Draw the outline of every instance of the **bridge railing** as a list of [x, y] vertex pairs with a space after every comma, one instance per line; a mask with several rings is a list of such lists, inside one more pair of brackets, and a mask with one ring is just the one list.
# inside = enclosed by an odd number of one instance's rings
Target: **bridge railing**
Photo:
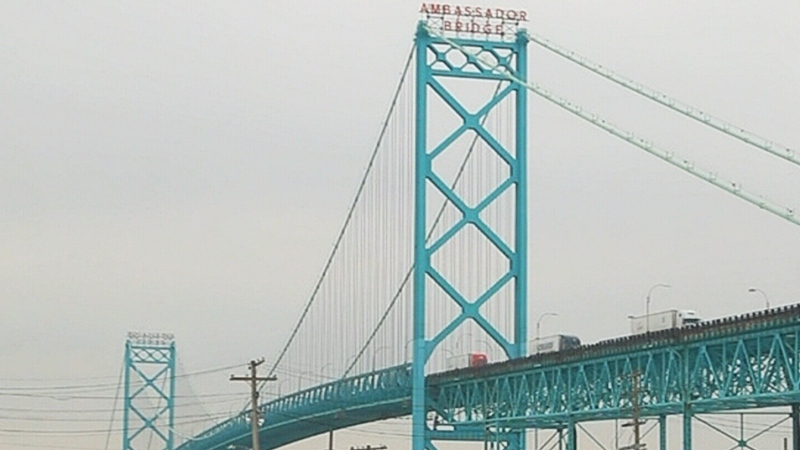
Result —
[[407, 390], [410, 385], [410, 364], [405, 364], [343, 379], [316, 386], [260, 405], [260, 411], [266, 422], [270, 422], [270, 417], [284, 411], [296, 411], [301, 408], [312, 406], [316, 407], [333, 402], [340, 403], [346, 406], [354, 397], [363, 398], [373, 396], [380, 397], [390, 395], [397, 390]]
[[480, 368], [434, 374], [431, 378], [431, 397], [439, 414], [450, 424], [479, 424], [493, 421], [541, 426], [560, 426], [569, 421], [612, 419], [630, 416], [635, 400], [642, 414], [677, 414], [689, 409], [692, 413], [786, 405], [800, 402], [800, 304], [713, 321], [681, 329], [621, 338], [558, 353], [534, 356]]
[[[338, 408], [342, 409], [350, 405], [378, 400], [410, 392], [410, 364], [404, 364], [364, 374], [337, 380], [297, 392], [265, 403], [258, 407], [264, 421], [260, 428], [267, 428], [309, 414], [334, 411]], [[250, 410], [246, 410], [224, 421], [193, 437], [191, 441], [201, 441], [223, 433], [231, 433], [250, 426]]]

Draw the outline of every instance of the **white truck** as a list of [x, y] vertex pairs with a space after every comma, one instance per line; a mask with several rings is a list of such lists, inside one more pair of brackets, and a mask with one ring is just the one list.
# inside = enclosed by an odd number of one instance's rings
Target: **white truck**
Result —
[[671, 329], [684, 327], [684, 326], [698, 323], [702, 320], [694, 310], [683, 310], [673, 309], [671, 310], [663, 311], [641, 316], [628, 316], [631, 320], [631, 331], [634, 335]]
[[529, 341], [528, 348], [529, 355], [533, 355], [545, 353], [556, 352], [579, 347], [581, 346], [581, 341], [577, 336], [571, 335], [558, 334], [558, 335], [549, 336]]
[[468, 354], [454, 355], [446, 359], [446, 370], [452, 370], [456, 369], [480, 367], [488, 364], [488, 356], [484, 353], [466, 353]]

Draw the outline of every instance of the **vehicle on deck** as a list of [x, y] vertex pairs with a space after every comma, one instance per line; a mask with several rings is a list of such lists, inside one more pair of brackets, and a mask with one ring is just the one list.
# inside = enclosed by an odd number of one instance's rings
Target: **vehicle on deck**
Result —
[[446, 359], [446, 369], [451, 370], [465, 368], [472, 368], [484, 366], [488, 364], [488, 356], [484, 353], [466, 353], [468, 354], [454, 355]]
[[562, 334], [549, 336], [529, 341], [528, 350], [529, 355], [533, 355], [545, 353], [557, 352], [574, 348], [577, 348], [581, 346], [581, 342], [578, 336]]
[[631, 331], [633, 335], [685, 327], [685, 326], [695, 324], [702, 322], [702, 318], [698, 316], [696, 312], [692, 310], [683, 310], [673, 309], [640, 316], [628, 316], [631, 320]]

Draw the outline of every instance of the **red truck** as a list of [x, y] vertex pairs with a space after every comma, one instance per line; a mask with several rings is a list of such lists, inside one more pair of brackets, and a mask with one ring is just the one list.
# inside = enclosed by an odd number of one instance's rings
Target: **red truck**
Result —
[[456, 355], [447, 358], [446, 365], [447, 370], [451, 370], [465, 368], [481, 367], [488, 364], [488, 356], [484, 353], [466, 353], [468, 354]]

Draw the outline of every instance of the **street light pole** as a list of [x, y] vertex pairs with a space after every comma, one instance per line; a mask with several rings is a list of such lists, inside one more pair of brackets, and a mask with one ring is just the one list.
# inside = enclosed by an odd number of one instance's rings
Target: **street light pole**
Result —
[[541, 323], [544, 318], [550, 316], [558, 316], [558, 313], [552, 312], [546, 312], [542, 314], [541, 314], [536, 323], [536, 332], [535, 341], [538, 343], [540, 336]]
[[766, 309], [770, 309], [770, 306], [768, 297], [766, 293], [760, 289], [756, 288], [750, 288], [747, 292], [753, 293], [757, 292], [761, 294], [764, 297]]
[[[536, 323], [535, 346], [534, 350], [537, 355], [538, 353], [538, 346], [540, 338], [541, 323], [544, 318], [550, 316], [558, 316], [558, 313], [552, 312], [546, 312], [540, 315]], [[539, 446], [538, 427], [534, 429], [534, 449], [539, 450]]]
[[314, 372], [306, 371], [300, 371], [297, 378], [298, 384], [297, 390], [300, 391], [302, 388], [303, 375], [310, 375], [311, 377], [315, 377], [315, 373]]
[[320, 370], [320, 375], [325, 379], [327, 378], [332, 379], [336, 377], [327, 377], [325, 374], [325, 369], [329, 367], [333, 367], [335, 365], [332, 363], [325, 363]]
[[670, 288], [671, 286], [667, 284], [660, 283], [652, 286], [649, 290], [646, 299], [646, 313], [645, 317], [646, 325], [646, 332], [649, 333], [650, 309], [651, 294], [655, 289], [660, 287], [665, 288]]
[[407, 340], [404, 345], [404, 362], [407, 363], [409, 358], [407, 357], [409, 356], [408, 351], [408, 345], [414, 341], [413, 337], [412, 339]]
[[376, 357], [378, 353], [382, 350], [386, 350], [391, 348], [388, 346], [381, 346], [376, 349], [373, 353], [372, 358], [372, 370], [374, 373], [376, 366]]

